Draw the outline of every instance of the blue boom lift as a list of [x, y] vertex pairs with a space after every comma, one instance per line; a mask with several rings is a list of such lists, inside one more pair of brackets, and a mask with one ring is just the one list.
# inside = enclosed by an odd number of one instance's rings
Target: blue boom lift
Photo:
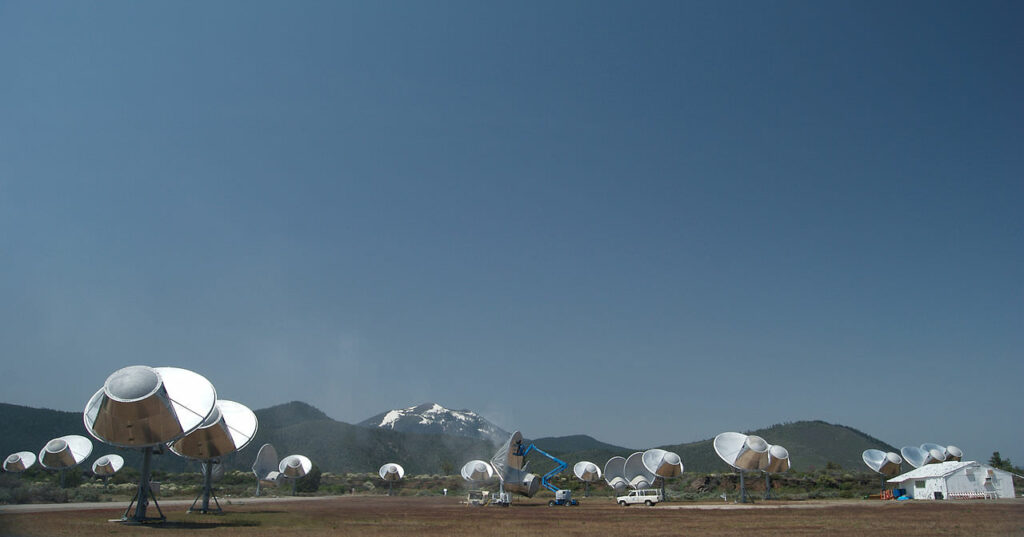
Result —
[[570, 490], [564, 489], [559, 489], [550, 483], [549, 480], [563, 471], [567, 468], [567, 463], [541, 449], [531, 442], [530, 445], [524, 448], [519, 444], [516, 454], [524, 457], [532, 451], [535, 451], [548, 458], [556, 464], [555, 468], [544, 474], [541, 478], [541, 485], [555, 494], [555, 499], [548, 502], [550, 506], [563, 505], [570, 506], [574, 506], [578, 505], [577, 500], [572, 498]]

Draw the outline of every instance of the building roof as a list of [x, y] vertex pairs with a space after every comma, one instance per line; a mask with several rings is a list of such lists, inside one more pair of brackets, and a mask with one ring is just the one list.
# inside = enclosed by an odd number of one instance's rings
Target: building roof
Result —
[[920, 479], [944, 477], [966, 467], [980, 465], [977, 461], [954, 461], [952, 462], [947, 462], [928, 464], [887, 480], [890, 483], [899, 483], [911, 479]]

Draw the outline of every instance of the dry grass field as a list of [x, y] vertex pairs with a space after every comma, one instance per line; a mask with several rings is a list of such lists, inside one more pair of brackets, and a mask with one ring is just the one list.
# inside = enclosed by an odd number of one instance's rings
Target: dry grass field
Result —
[[1024, 501], [905, 502], [855, 501], [810, 502], [762, 502], [752, 507], [729, 504], [673, 503], [653, 507], [618, 507], [605, 498], [585, 499], [579, 507], [549, 507], [543, 503], [524, 500], [510, 507], [467, 507], [454, 497], [404, 498], [346, 496], [326, 499], [268, 502], [237, 501], [225, 507], [226, 515], [188, 515], [180, 504], [164, 506], [167, 523], [137, 527], [107, 521], [120, 516], [125, 505], [111, 504], [111, 508], [41, 512], [0, 512], [0, 536], [62, 536], [85, 537], [118, 535], [191, 536], [317, 536], [358, 535], [362, 536], [411, 535], [417, 537], [499, 535], [533, 537], [541, 535], [595, 536], [641, 534], [647, 536], [674, 535], [717, 536], [754, 535], [760, 537], [806, 535], [852, 536], [995, 536], [1024, 535]]

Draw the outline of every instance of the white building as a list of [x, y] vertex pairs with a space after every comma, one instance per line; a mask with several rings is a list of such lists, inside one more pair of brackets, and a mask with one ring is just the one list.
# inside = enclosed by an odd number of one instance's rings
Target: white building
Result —
[[892, 487], [905, 489], [908, 496], [914, 499], [962, 499], [985, 498], [1014, 498], [1013, 474], [975, 461], [963, 461], [928, 464], [911, 471], [887, 480]]

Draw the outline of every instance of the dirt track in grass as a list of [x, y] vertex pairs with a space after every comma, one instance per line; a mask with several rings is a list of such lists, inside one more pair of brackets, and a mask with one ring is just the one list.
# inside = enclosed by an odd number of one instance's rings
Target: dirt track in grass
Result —
[[641, 534], [647, 536], [675, 535], [716, 536], [755, 535], [759, 537], [805, 535], [855, 536], [876, 535], [925, 536], [946, 535], [979, 536], [1024, 535], [1024, 500], [907, 502], [855, 501], [817, 502], [763, 502], [751, 507], [728, 504], [665, 503], [653, 508], [639, 506], [622, 508], [603, 498], [587, 499], [578, 507], [549, 507], [544, 503], [524, 500], [510, 507], [467, 507], [458, 498], [352, 497], [352, 496], [301, 501], [236, 501], [224, 505], [225, 515], [185, 514], [185, 507], [176, 503], [163, 506], [168, 522], [140, 527], [107, 522], [120, 517], [126, 505], [112, 504], [86, 510], [24, 512], [0, 511], [0, 535], [85, 537], [114, 535], [291, 536], [351, 535], [370, 536], [400, 535], [421, 537], [442, 536], [517, 535], [523, 536], [550, 535], [592, 536]]

